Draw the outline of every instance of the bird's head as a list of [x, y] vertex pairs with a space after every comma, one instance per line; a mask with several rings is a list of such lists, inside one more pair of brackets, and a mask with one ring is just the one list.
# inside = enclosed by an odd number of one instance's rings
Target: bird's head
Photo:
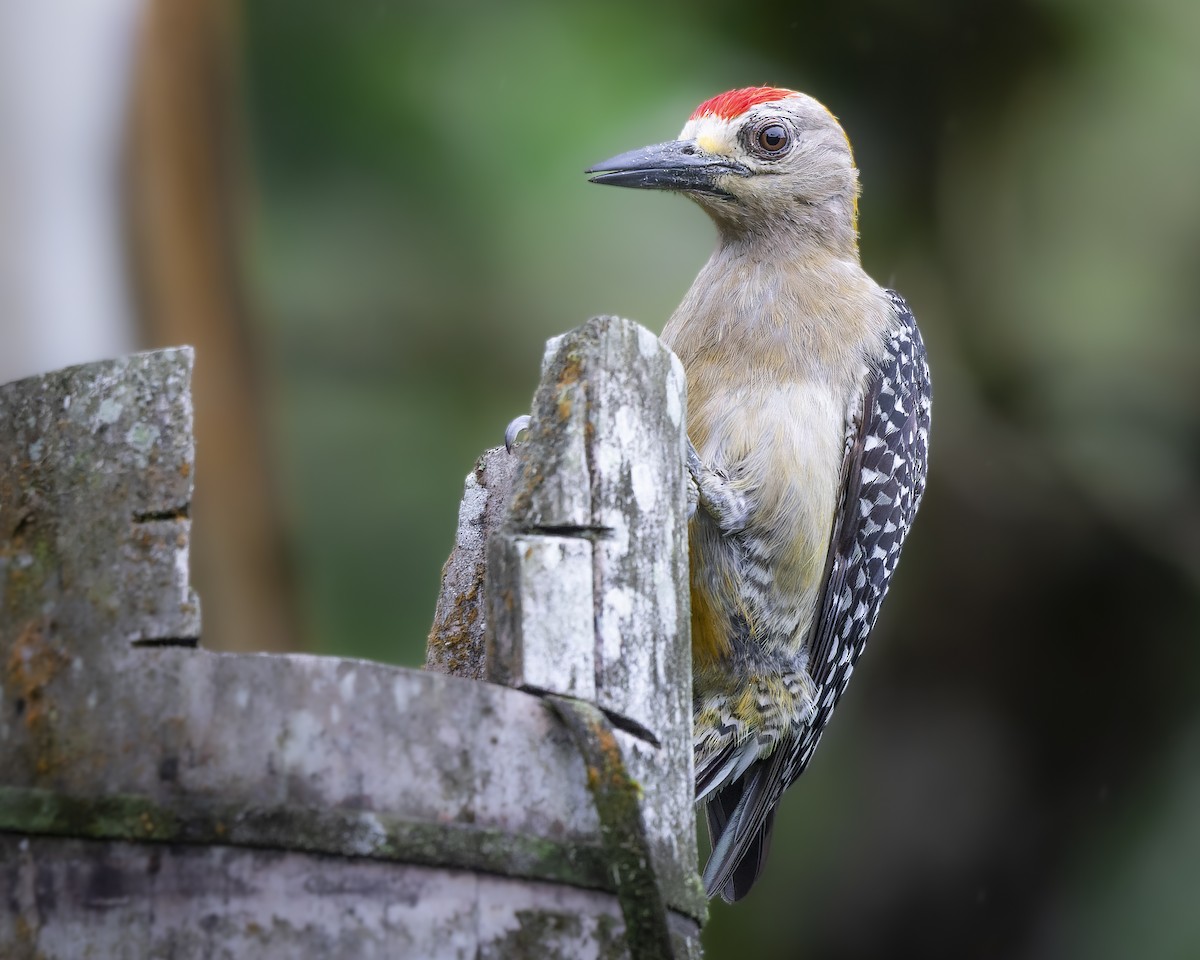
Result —
[[798, 233], [825, 243], [856, 242], [858, 180], [849, 141], [835, 117], [821, 103], [804, 94], [776, 87], [753, 87], [728, 92], [701, 103], [686, 123], [678, 139], [618, 155], [587, 170], [593, 183], [684, 192], [712, 215], [723, 235], [736, 237]]

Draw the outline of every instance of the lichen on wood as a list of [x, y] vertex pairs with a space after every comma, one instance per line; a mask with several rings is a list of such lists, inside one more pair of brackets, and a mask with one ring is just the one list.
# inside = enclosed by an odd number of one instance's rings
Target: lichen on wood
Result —
[[488, 678], [530, 690], [594, 700], [620, 731], [625, 764], [645, 790], [646, 827], [662, 887], [703, 905], [696, 883], [692, 793], [690, 616], [687, 585], [685, 379], [680, 362], [653, 334], [629, 320], [602, 316], [548, 343], [507, 519], [488, 539]]
[[486, 678], [485, 646], [486, 600], [485, 596], [486, 544], [489, 532], [498, 526], [507, 510], [518, 459], [501, 446], [485, 451], [465, 480], [454, 547], [442, 570], [441, 585], [432, 628], [427, 641], [425, 669], [477, 680]]
[[[621, 957], [629, 955], [623, 913], [584, 759], [568, 731], [534, 691], [373, 663], [316, 656], [215, 654], [199, 647], [199, 607], [187, 577], [193, 458], [189, 385], [192, 353], [182, 348], [74, 368], [0, 387], [0, 861], [0, 956], [196, 957]], [[598, 549], [604, 538], [528, 528], [518, 566], [545, 540], [539, 576], [494, 588], [484, 570], [485, 544], [508, 514], [504, 478], [519, 462], [496, 450], [486, 455], [475, 478], [486, 499], [463, 509], [472, 538], [459, 537], [465, 563], [449, 568], [434, 632], [445, 638], [439, 670], [488, 673], [482, 634], [500, 596], [527, 613], [543, 604], [542, 632], [529, 631], [549, 686], [570, 675], [606, 709], [629, 780], [642, 788], [646, 837], [676, 956], [696, 956], [704, 901], [696, 886], [686, 695], [686, 635], [669, 635], [661, 615], [640, 638], [636, 624], [622, 625], [619, 656], [634, 664], [640, 643], [662, 645], [649, 678], [628, 676], [597, 651], [594, 632], [583, 660], [544, 656], [556, 642], [552, 560], [588, 565], [569, 599], [570, 617], [596, 624], [614, 590], [681, 590], [675, 615], [687, 616], [679, 551], [647, 536], [644, 514], [627, 540], [635, 552], [660, 543], [662, 556], [627, 583], [616, 578], [622, 553]], [[608, 473], [595, 484], [592, 439], [611, 435], [594, 393], [613, 357], [590, 346], [623, 339], [667, 371], [650, 335], [618, 320], [583, 327], [581, 348], [554, 372], [553, 414], [577, 433], [560, 460], [584, 486], [572, 493], [589, 526]], [[527, 499], [544, 495], [560, 478], [535, 463], [522, 488]], [[619, 465], [614, 491], [646, 481]], [[672, 474], [657, 495], [672, 510], [678, 493]]]

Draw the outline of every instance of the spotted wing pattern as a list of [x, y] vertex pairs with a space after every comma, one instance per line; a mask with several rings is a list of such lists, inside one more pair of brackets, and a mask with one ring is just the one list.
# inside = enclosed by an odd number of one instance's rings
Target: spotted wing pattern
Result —
[[903, 298], [888, 290], [898, 322], [889, 335], [886, 358], [868, 387], [861, 426], [848, 445], [844, 498], [836, 518], [825, 587], [810, 646], [809, 670], [817, 690], [816, 712], [798, 746], [787, 777], [789, 783], [803, 772], [837, 703], [846, 688], [878, 615], [905, 539], [923, 495], [927, 466], [931, 397], [929, 372], [924, 346], [914, 318]]
[[754, 764], [740, 778], [711, 797], [706, 809], [715, 848], [703, 876], [710, 896], [718, 892], [729, 901], [740, 899], [752, 886], [765, 863], [776, 806], [785, 789], [803, 773], [848, 682], [875, 622], [925, 487], [931, 400], [930, 376], [923, 342], [911, 311], [900, 295], [888, 290], [896, 322], [888, 336], [885, 355], [869, 379], [862, 405], [848, 424], [842, 501], [835, 517], [821, 601], [809, 641], [809, 670], [816, 692], [814, 714], [799, 739]]

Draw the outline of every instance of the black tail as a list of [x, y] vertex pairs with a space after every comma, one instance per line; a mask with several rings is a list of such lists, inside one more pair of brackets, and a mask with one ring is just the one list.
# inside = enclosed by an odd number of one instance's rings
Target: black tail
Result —
[[[758, 761], [743, 776], [713, 795], [706, 804], [708, 827], [713, 850], [703, 874], [709, 898], [718, 894], [731, 903], [741, 899], [748, 893], [762, 872], [769, 851], [774, 821], [774, 809], [764, 810], [760, 798], [769, 778], [769, 762]], [[744, 820], [748, 814], [761, 816], [759, 824]]]

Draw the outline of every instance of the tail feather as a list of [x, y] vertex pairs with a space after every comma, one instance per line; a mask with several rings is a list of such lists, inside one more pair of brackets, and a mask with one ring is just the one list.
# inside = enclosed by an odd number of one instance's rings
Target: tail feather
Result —
[[774, 821], [774, 810], [766, 795], [771, 783], [774, 765], [769, 759], [755, 763], [739, 778], [711, 796], [705, 806], [712, 849], [703, 877], [707, 894], [711, 897], [718, 893], [728, 902], [735, 902], [747, 894], [761, 873], [769, 850]]
[[759, 759], [759, 748], [753, 740], [748, 739], [739, 743], [728, 743], [721, 750], [697, 762], [695, 777], [695, 798], [697, 802], [704, 802], [711, 794], [724, 790], [727, 786], [736, 781]]
[[772, 810], [747, 845], [741, 859], [734, 869], [729, 879], [720, 891], [722, 898], [730, 904], [744, 898], [756, 882], [765, 866], [770, 849], [774, 822], [774, 810]]

